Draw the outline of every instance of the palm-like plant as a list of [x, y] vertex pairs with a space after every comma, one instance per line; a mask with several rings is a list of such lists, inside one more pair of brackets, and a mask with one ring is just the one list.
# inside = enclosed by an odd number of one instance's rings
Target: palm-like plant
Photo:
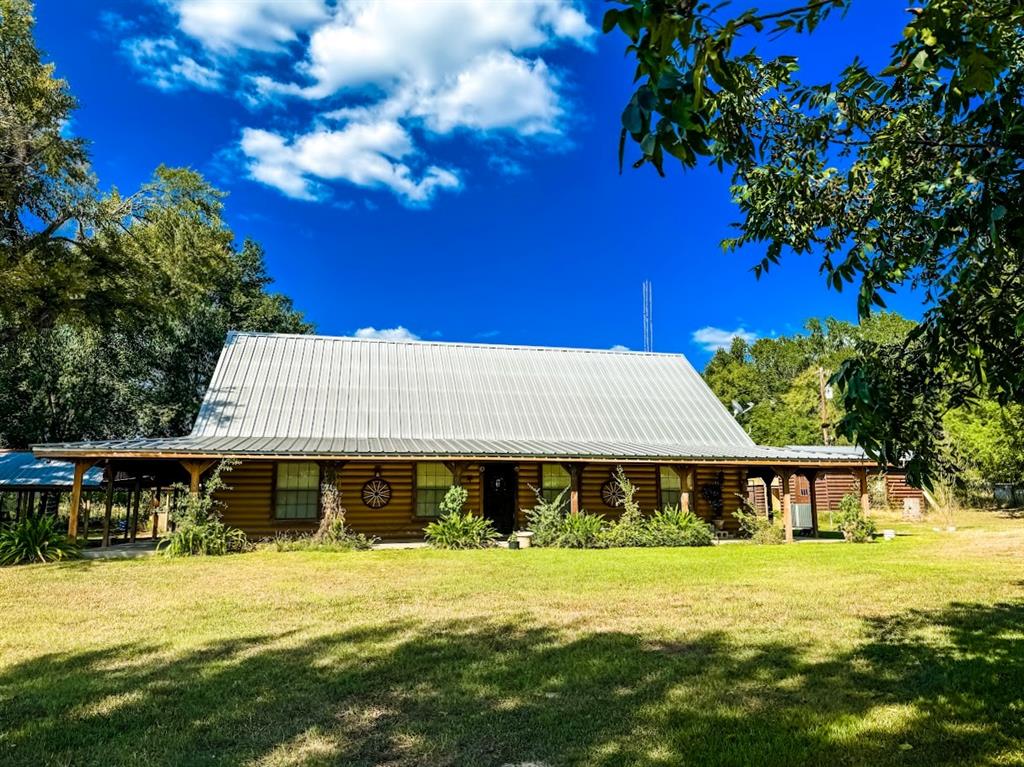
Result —
[[50, 562], [78, 558], [80, 554], [80, 548], [76, 541], [71, 540], [59, 530], [53, 517], [29, 517], [10, 525], [0, 528], [0, 566], [23, 564], [34, 562]]

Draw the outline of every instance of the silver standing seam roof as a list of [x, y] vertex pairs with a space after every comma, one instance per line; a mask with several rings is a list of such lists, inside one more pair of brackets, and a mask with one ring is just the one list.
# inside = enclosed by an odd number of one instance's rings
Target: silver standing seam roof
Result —
[[[68, 462], [37, 458], [29, 451], [0, 451], [0, 490], [52, 490], [71, 489], [74, 478], [74, 465]], [[103, 477], [103, 470], [99, 468], [88, 469], [83, 477], [83, 489], [100, 489]]]
[[755, 445], [684, 356], [676, 354], [295, 335], [230, 332], [191, 433], [183, 438], [137, 439], [34, 446], [37, 454], [159, 453], [251, 456], [426, 457], [432, 456], [569, 459], [673, 459], [850, 460], [850, 456]]

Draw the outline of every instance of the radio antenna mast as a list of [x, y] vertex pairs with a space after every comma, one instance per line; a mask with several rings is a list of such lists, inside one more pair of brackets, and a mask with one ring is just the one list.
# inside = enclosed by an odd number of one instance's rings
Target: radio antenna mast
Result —
[[647, 353], [653, 351], [654, 343], [653, 320], [653, 286], [650, 280], [646, 280], [642, 283], [643, 303], [643, 325], [644, 349]]

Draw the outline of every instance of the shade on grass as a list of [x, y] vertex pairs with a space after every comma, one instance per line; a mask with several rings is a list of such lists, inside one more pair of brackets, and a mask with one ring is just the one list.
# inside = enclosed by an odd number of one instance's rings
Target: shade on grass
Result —
[[952, 536], [917, 525], [896, 541], [871, 545], [724, 546], [708, 550], [461, 552], [405, 551], [335, 554], [266, 552], [212, 560], [100, 562], [0, 571], [4, 623], [0, 631], [0, 763], [7, 764], [497, 765], [533, 761], [552, 765], [777, 764], [912, 764], [1019, 763], [1024, 757], [1024, 605], [1024, 521], [977, 515], [965, 518]]

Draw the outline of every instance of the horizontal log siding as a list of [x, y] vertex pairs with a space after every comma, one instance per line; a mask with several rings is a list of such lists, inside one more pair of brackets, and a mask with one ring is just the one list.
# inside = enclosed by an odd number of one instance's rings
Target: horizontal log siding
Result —
[[[601, 489], [604, 483], [615, 476], [616, 466], [589, 464], [583, 469], [580, 504], [581, 509], [601, 515], [608, 519], [617, 519], [621, 513], [621, 509], [607, 506], [601, 496]], [[659, 505], [658, 486], [657, 481], [658, 467], [654, 465], [622, 465], [623, 471], [636, 489], [635, 499], [643, 512], [652, 513]]]
[[420, 537], [427, 520], [415, 517], [414, 497], [414, 463], [390, 463], [380, 464], [380, 478], [385, 480], [391, 485], [392, 497], [388, 505], [380, 509], [370, 509], [362, 502], [362, 489], [364, 484], [375, 476], [377, 464], [366, 462], [347, 462], [338, 473], [338, 484], [341, 495], [341, 502], [346, 511], [346, 520], [354, 531], [385, 538]]
[[[415, 464], [391, 462], [378, 463], [352, 461], [344, 464], [338, 474], [338, 483], [349, 524], [354, 530], [387, 539], [420, 537], [429, 520], [415, 517]], [[268, 461], [246, 461], [236, 466], [225, 478], [229, 488], [219, 492], [217, 498], [225, 504], [223, 510], [225, 524], [243, 529], [251, 538], [268, 537], [284, 531], [312, 531], [317, 527], [315, 522], [274, 521], [272, 490], [275, 463]], [[741, 468], [707, 466], [696, 468], [696, 486], [692, 495], [694, 511], [706, 519], [711, 519], [711, 509], [699, 492], [703, 484], [715, 481], [718, 471], [725, 474], [723, 493], [725, 528], [732, 529], [736, 526], [732, 514], [740, 503], [734, 494], [744, 489]], [[601, 486], [611, 475], [608, 465], [590, 464], [584, 467], [581, 492], [581, 508], [614, 520], [621, 510], [608, 508], [600, 497]], [[644, 512], [650, 513], [659, 507], [658, 484], [658, 467], [654, 465], [623, 465], [626, 475], [637, 488], [637, 501]], [[526, 512], [535, 505], [532, 487], [540, 487], [540, 463], [525, 463], [520, 465], [518, 478], [517, 527], [526, 526]], [[373, 477], [378, 465], [382, 476], [392, 485], [392, 500], [385, 508], [376, 510], [365, 507], [361, 496], [363, 484]], [[463, 471], [462, 482], [469, 494], [466, 508], [476, 514], [483, 514], [480, 464], [468, 464]]]
[[233, 467], [231, 471], [224, 474], [225, 489], [216, 495], [216, 499], [224, 504], [222, 510], [224, 524], [242, 529], [250, 538], [273, 537], [276, 533], [288, 530], [313, 531], [316, 527], [316, 522], [305, 522], [293, 520], [286, 522], [278, 522], [273, 519], [273, 503], [272, 492], [274, 479], [275, 463], [267, 461], [245, 461]]

